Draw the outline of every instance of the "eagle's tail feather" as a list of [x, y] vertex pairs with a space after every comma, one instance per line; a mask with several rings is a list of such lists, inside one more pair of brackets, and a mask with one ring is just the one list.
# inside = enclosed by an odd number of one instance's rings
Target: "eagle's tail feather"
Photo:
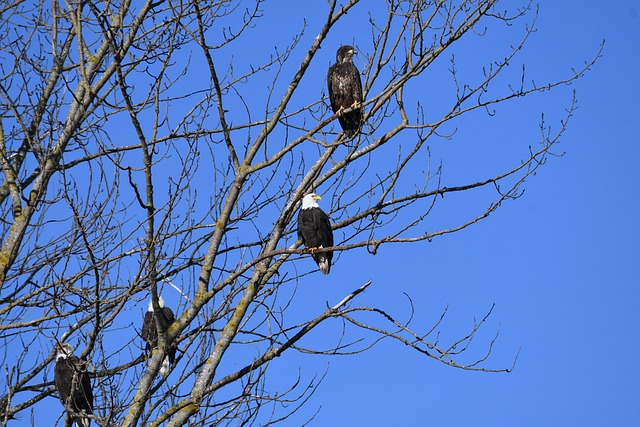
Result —
[[320, 254], [317, 254], [317, 256], [316, 261], [318, 265], [321, 272], [325, 274], [329, 274], [331, 265], [330, 265], [329, 261], [325, 255], [324, 253]]

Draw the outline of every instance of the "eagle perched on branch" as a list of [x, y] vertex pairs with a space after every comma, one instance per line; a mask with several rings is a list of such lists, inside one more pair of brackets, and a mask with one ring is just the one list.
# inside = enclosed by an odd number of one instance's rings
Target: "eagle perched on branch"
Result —
[[56, 345], [57, 354], [54, 369], [54, 383], [58, 392], [61, 401], [66, 410], [69, 412], [73, 422], [76, 427], [89, 427], [91, 422], [88, 416], [93, 415], [93, 393], [89, 377], [87, 373], [87, 362], [81, 360], [73, 354], [73, 347], [67, 343], [61, 343]]
[[338, 118], [346, 137], [351, 138], [357, 134], [361, 129], [363, 118], [363, 111], [360, 104], [363, 102], [363, 90], [359, 72], [353, 61], [353, 55], [358, 53], [352, 46], [342, 46], [337, 50], [336, 57], [336, 63], [329, 68], [327, 76], [328, 84], [328, 89], [331, 106], [334, 113], [339, 113], [346, 109], [353, 108], [352, 110], [339, 116]]
[[[161, 328], [165, 330], [169, 328], [175, 320], [175, 314], [169, 307], [165, 307], [164, 299], [160, 295], [158, 298], [158, 305], [160, 309], [158, 312], [154, 312], [152, 300], [149, 301], [148, 310], [144, 317], [141, 335], [146, 343], [146, 350], [150, 355], [154, 348], [158, 348], [158, 330], [156, 320], [160, 323]], [[169, 343], [166, 356], [163, 361], [160, 372], [165, 378], [169, 373], [170, 369], [175, 362], [176, 351], [177, 349], [175, 343]]]
[[321, 197], [313, 193], [304, 196], [302, 200], [302, 205], [298, 217], [298, 235], [302, 242], [310, 251], [314, 260], [318, 265], [321, 272], [325, 274], [329, 274], [333, 255], [333, 251], [320, 252], [316, 252], [317, 249], [334, 246], [334, 237], [329, 218], [325, 212], [321, 210], [317, 202]]

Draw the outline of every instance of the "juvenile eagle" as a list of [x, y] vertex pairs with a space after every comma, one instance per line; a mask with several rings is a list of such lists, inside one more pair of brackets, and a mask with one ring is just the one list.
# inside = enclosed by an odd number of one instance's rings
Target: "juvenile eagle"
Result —
[[[349, 46], [342, 46], [337, 50], [336, 57], [336, 63], [329, 68], [327, 76], [328, 84], [328, 89], [331, 106], [334, 113], [356, 106], [363, 101], [363, 94], [362, 85], [359, 72], [353, 61], [353, 55], [357, 53], [353, 47]], [[348, 138], [355, 136], [362, 126], [363, 114], [362, 108], [358, 107], [347, 113], [343, 114], [338, 118], [341, 126]]]
[[76, 427], [89, 427], [91, 420], [85, 416], [93, 414], [93, 394], [89, 378], [86, 371], [86, 362], [82, 361], [73, 354], [73, 347], [67, 343], [61, 343], [56, 346], [57, 351], [54, 372], [54, 383], [63, 405], [68, 412], [76, 416], [72, 421]]
[[[164, 306], [164, 300], [160, 295], [158, 298], [158, 304], [160, 308], [159, 312], [155, 313], [151, 299], [148, 305], [148, 310], [144, 317], [141, 335], [146, 343], [146, 349], [150, 354], [158, 345], [158, 331], [156, 321], [156, 317], [161, 326], [162, 330], [166, 331], [175, 320], [175, 316], [173, 312], [170, 308]], [[167, 376], [170, 368], [175, 363], [176, 346], [172, 343], [168, 345], [166, 356], [163, 361], [160, 372], [163, 376]]]
[[334, 239], [328, 215], [321, 210], [317, 202], [321, 197], [313, 193], [304, 196], [302, 200], [302, 206], [298, 216], [298, 236], [302, 241], [305, 247], [309, 248], [315, 261], [318, 265], [323, 274], [329, 274], [333, 252], [331, 251], [315, 253], [318, 248], [330, 247], [333, 246]]

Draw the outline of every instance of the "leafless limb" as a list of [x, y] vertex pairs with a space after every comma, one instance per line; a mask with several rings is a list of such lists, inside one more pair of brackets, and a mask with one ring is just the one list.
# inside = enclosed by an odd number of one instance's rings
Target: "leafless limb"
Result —
[[[509, 372], [514, 366], [494, 366], [491, 358], [499, 331], [483, 339], [493, 307], [466, 332], [447, 332], [446, 306], [432, 324], [415, 325], [413, 303], [403, 312], [358, 304], [360, 293], [376, 283], [375, 277], [320, 313], [300, 313], [302, 288], [317, 274], [297, 238], [295, 217], [302, 197], [311, 190], [322, 193], [336, 238], [335, 246], [317, 251], [334, 251], [339, 263], [352, 261], [358, 247], [374, 254], [388, 244], [420, 244], [463, 230], [490, 216], [506, 202], [521, 197], [526, 184], [551, 157], [563, 154], [558, 147], [578, 103], [575, 93], [568, 96], [565, 114], [560, 119], [541, 116], [538, 136], [524, 132], [503, 137], [512, 145], [521, 147], [520, 157], [507, 164], [493, 165], [471, 180], [447, 173], [448, 158], [433, 154], [441, 142], [455, 138], [470, 116], [492, 123], [502, 109], [542, 93], [559, 89], [584, 76], [600, 56], [602, 46], [583, 64], [549, 80], [528, 74], [523, 58], [540, 11], [531, 1], [518, 6], [495, 0], [387, 0], [385, 9], [360, 0], [328, 1], [287, 40], [258, 43], [276, 6], [266, 2], [118, 1], [16, 1], [0, 8], [0, 238], [0, 359], [4, 368], [0, 385], [0, 425], [7, 425], [57, 397], [52, 380], [55, 342], [71, 342], [88, 365], [96, 396], [94, 423], [99, 426], [275, 425], [306, 405], [326, 374], [308, 376], [303, 367], [289, 387], [275, 388], [269, 375], [273, 360], [296, 352], [305, 355], [365, 355], [382, 340], [392, 340], [453, 368], [486, 372]], [[362, 133], [349, 141], [336, 125], [337, 114], [332, 114], [323, 90], [328, 63], [324, 57], [338, 24], [352, 24], [366, 21], [368, 38], [358, 38], [364, 93], [365, 124]], [[160, 337], [158, 346], [148, 358], [140, 338], [141, 321], [149, 299], [157, 310], [161, 293], [170, 300], [178, 318]], [[460, 42], [481, 42], [497, 33], [510, 43], [491, 50], [491, 57], [467, 58]], [[177, 363], [167, 378], [157, 375], [170, 343], [178, 344]], [[465, 217], [449, 222], [442, 220], [455, 201], [471, 200]], [[334, 333], [330, 346], [315, 343], [312, 332], [321, 323]], [[423, 88], [432, 87], [436, 78], [444, 93], [437, 100], [424, 98]]]

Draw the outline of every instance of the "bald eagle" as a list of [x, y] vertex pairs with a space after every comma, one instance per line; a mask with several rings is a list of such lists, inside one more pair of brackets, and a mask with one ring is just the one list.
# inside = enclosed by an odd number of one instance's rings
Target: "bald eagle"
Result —
[[[328, 84], [328, 89], [331, 106], [334, 113], [350, 108], [355, 106], [363, 101], [363, 94], [362, 85], [359, 72], [353, 61], [353, 55], [357, 53], [353, 47], [349, 46], [342, 46], [337, 50], [336, 57], [336, 63], [329, 68], [327, 76]], [[351, 138], [359, 131], [362, 125], [363, 115], [362, 107], [358, 107], [349, 112], [339, 116], [339, 122], [347, 137]]]
[[93, 394], [89, 378], [86, 369], [86, 362], [81, 360], [73, 354], [73, 347], [67, 343], [61, 343], [56, 346], [57, 351], [54, 372], [54, 383], [60, 397], [61, 402], [68, 412], [76, 427], [90, 427], [90, 418], [86, 416], [93, 414]]
[[[158, 347], [158, 332], [156, 318], [160, 324], [162, 330], [167, 330], [175, 320], [175, 316], [173, 312], [170, 308], [164, 306], [164, 300], [160, 295], [158, 298], [158, 304], [160, 309], [156, 316], [155, 314], [152, 301], [149, 301], [148, 310], [144, 317], [141, 335], [146, 343], [146, 348], [147, 352], [151, 353], [153, 349]], [[164, 376], [168, 375], [170, 367], [174, 365], [176, 350], [175, 344], [169, 344], [167, 350], [166, 356], [163, 361], [160, 372]]]
[[313, 193], [304, 196], [302, 200], [302, 206], [298, 216], [298, 236], [306, 247], [309, 248], [315, 261], [318, 265], [323, 274], [329, 274], [333, 252], [331, 251], [315, 253], [315, 249], [333, 246], [334, 239], [328, 215], [321, 210], [317, 202], [321, 197]]

